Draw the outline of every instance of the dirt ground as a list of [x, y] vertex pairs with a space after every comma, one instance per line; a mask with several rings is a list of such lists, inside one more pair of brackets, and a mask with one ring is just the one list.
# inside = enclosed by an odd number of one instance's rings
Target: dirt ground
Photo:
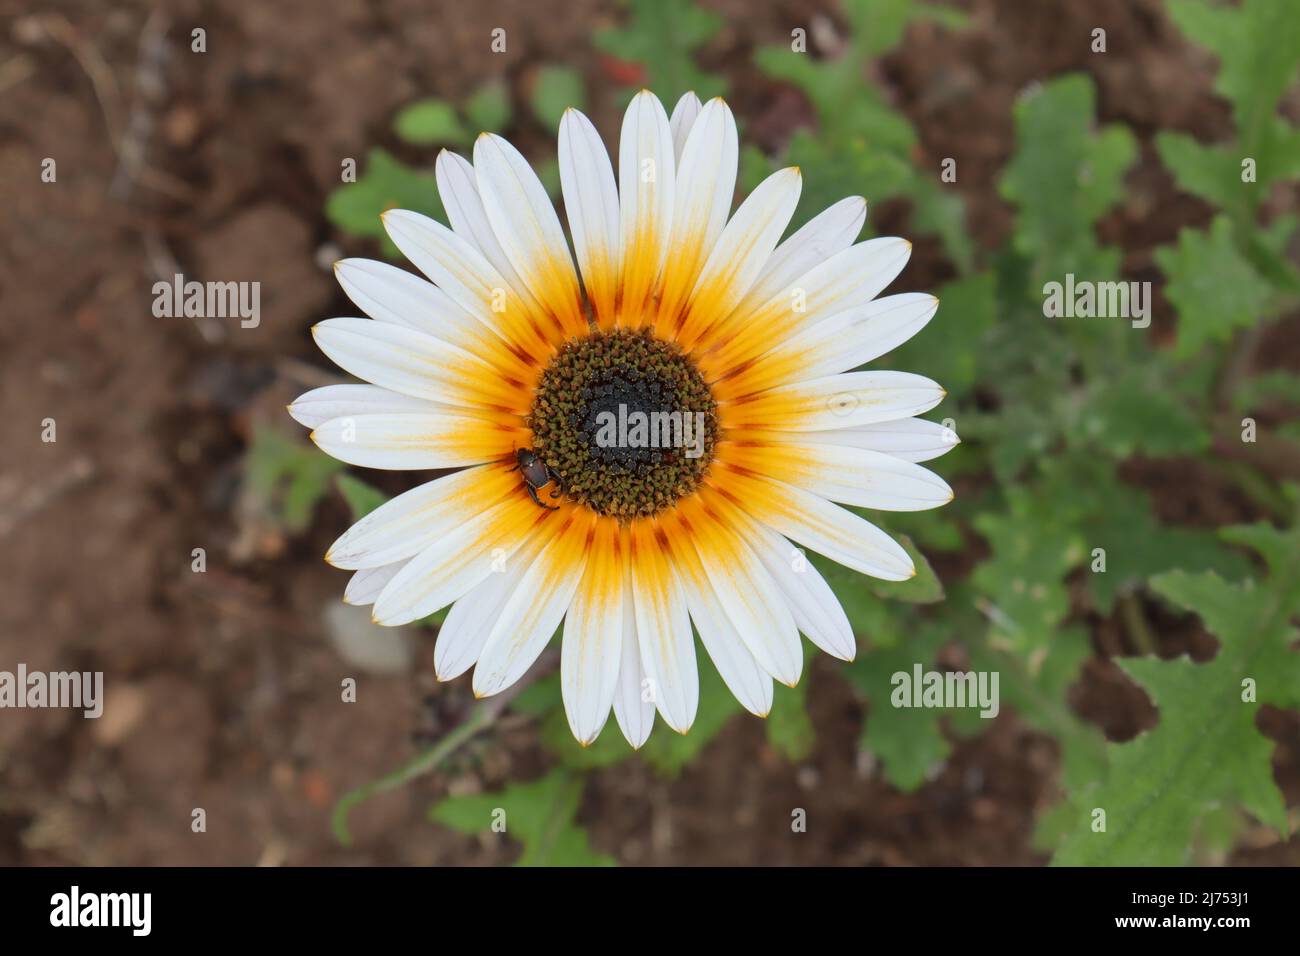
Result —
[[[618, 127], [618, 102], [588, 35], [622, 16], [614, 4], [592, 0], [169, 2], [0, 2], [0, 401], [0, 546], [0, 668], [103, 670], [111, 714], [96, 722], [62, 711], [7, 711], [0, 720], [0, 864], [477, 864], [509, 861], [514, 850], [428, 824], [423, 813], [433, 799], [539, 773], [547, 761], [531, 722], [516, 720], [466, 750], [447, 771], [370, 802], [354, 815], [355, 845], [342, 848], [328, 830], [329, 809], [341, 794], [412, 756], [418, 734], [454, 721], [471, 703], [467, 681], [436, 685], [428, 634], [400, 672], [362, 674], [357, 704], [340, 705], [339, 680], [357, 674], [324, 636], [323, 615], [346, 583], [320, 556], [350, 518], [332, 494], [304, 536], [287, 536], [245, 507], [241, 462], [254, 422], [272, 422], [293, 436], [283, 404], [334, 374], [309, 341], [312, 322], [351, 312], [328, 269], [341, 254], [374, 255], [374, 245], [338, 235], [321, 212], [342, 160], [380, 144], [411, 160], [432, 160], [393, 141], [392, 113], [420, 95], [461, 99], [491, 75], [504, 77], [518, 106], [539, 64], [573, 63], [587, 76], [593, 118], [607, 136]], [[961, 742], [937, 778], [913, 795], [899, 794], [856, 755], [862, 709], [823, 659], [810, 674], [817, 749], [798, 767], [768, 749], [760, 721], [736, 718], [680, 778], [664, 781], [636, 760], [593, 774], [580, 815], [596, 848], [630, 864], [1039, 864], [1031, 823], [1056, 794], [1056, 747], [1005, 711], [981, 738]], [[919, 23], [881, 67], [881, 80], [921, 131], [923, 163], [958, 155], [973, 234], [986, 250], [1007, 236], [1011, 217], [995, 186], [1012, 145], [1011, 103], [1028, 84], [1076, 68], [1096, 77], [1102, 120], [1128, 123], [1144, 151], [1122, 210], [1102, 223], [1106, 239], [1123, 245], [1128, 278], [1151, 278], [1153, 248], [1209, 216], [1206, 207], [1176, 191], [1150, 145], [1157, 124], [1214, 140], [1228, 131], [1227, 106], [1211, 95], [1211, 62], [1183, 42], [1154, 0], [1098, 0], [1089, 4], [965, 0], [974, 24], [961, 34]], [[748, 61], [753, 47], [781, 39], [825, 3], [705, 0], [729, 22], [701, 59], [730, 76], [737, 108], [778, 141], [802, 115]], [[176, 272], [221, 279], [255, 276], [262, 284], [262, 323], [251, 330], [151, 315], [151, 282]], [[1099, 655], [1072, 702], [1121, 740], [1154, 719], [1142, 695]], [[1279, 777], [1292, 804], [1300, 795], [1300, 726], [1275, 714]], [[936, 241], [920, 241], [902, 286], [927, 289], [950, 274]], [[1189, 490], [1181, 508], [1208, 521], [1251, 516], [1244, 505]], [[1237, 861], [1300, 863], [1300, 845], [1249, 838]], [[1112, 53], [1092, 58], [1080, 38], [1099, 22], [1108, 28]], [[485, 36], [500, 25], [512, 38], [505, 55], [485, 56]], [[882, 230], [905, 227], [904, 210], [885, 205], [872, 213]], [[796, 838], [788, 826], [790, 806], [804, 806], [814, 824]], [[207, 29], [207, 53], [189, 52], [191, 27]], [[39, 181], [43, 158], [57, 159], [57, 184]], [[1096, 621], [1098, 649], [1115, 639], [1110, 622]], [[207, 573], [191, 572], [192, 548], [208, 553]], [[191, 832], [193, 808], [207, 810], [207, 833]], [[39, 441], [43, 419], [57, 421], [57, 442]]]

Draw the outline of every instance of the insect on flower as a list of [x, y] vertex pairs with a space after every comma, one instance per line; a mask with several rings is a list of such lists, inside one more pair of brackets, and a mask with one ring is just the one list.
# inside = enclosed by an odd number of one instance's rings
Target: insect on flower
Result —
[[545, 504], [538, 499], [537, 491], [553, 482], [555, 486], [550, 495], [552, 499], [560, 497], [563, 491], [558, 478], [532, 448], [516, 449], [516, 465], [512, 470], [519, 470], [524, 480], [527, 491], [533, 502], [540, 507], [550, 510], [560, 510], [556, 507]]

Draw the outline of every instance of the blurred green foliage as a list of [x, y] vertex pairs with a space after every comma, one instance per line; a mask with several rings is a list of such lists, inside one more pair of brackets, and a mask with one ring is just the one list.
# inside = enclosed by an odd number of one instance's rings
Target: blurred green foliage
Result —
[[[362, 170], [356, 170], [355, 182], [346, 180], [327, 197], [325, 211], [328, 219], [339, 229], [353, 236], [378, 238], [384, 255], [395, 260], [401, 256], [383, 229], [380, 217], [384, 211], [397, 208], [415, 211], [445, 222], [446, 216], [432, 170], [413, 167], [382, 148], [370, 149]], [[479, 131], [498, 132], [507, 128], [513, 112], [507, 88], [502, 81], [488, 81], [458, 107], [438, 98], [427, 98], [411, 103], [399, 111], [393, 119], [393, 130], [398, 139], [417, 147], [443, 146], [468, 151]]]
[[860, 194], [873, 202], [896, 197], [910, 201], [915, 230], [939, 234], [959, 271], [968, 271], [973, 264], [974, 246], [964, 227], [964, 206], [957, 192], [941, 184], [937, 169], [922, 169], [914, 162], [920, 139], [909, 119], [890, 105], [880, 91], [865, 81], [872, 62], [899, 44], [907, 21], [918, 18], [936, 19], [951, 27], [963, 22], [957, 11], [900, 0], [851, 0], [843, 6], [851, 33], [838, 58], [824, 60], [796, 50], [796, 37], [786, 44], [759, 48], [753, 60], [766, 76], [789, 83], [804, 92], [815, 110], [817, 127], [797, 130], [779, 163], [798, 166], [807, 171], [795, 225], [800, 224], [845, 195]]
[[640, 85], [650, 89], [670, 106], [687, 91], [694, 91], [703, 100], [727, 93], [727, 84], [721, 76], [705, 72], [695, 63], [694, 52], [718, 34], [723, 22], [720, 16], [697, 6], [690, 0], [627, 0], [628, 18], [623, 26], [598, 32], [593, 39], [597, 48], [621, 61], [638, 66], [644, 71], [644, 80]]
[[565, 110], [569, 108], [586, 110], [585, 88], [581, 74], [576, 69], [560, 66], [545, 66], [538, 71], [531, 97], [530, 104], [534, 114], [543, 127], [549, 131], [557, 130]]
[[[1110, 745], [1111, 763], [1102, 781], [1075, 790], [1069, 803], [1077, 824], [1069, 829], [1054, 862], [1065, 865], [1186, 865], [1193, 851], [1195, 831], [1208, 811], [1218, 806], [1240, 806], [1284, 835], [1289, 831], [1284, 797], [1274, 780], [1271, 759], [1274, 743], [1255, 726], [1260, 704], [1300, 708], [1300, 656], [1290, 647], [1298, 634], [1291, 622], [1300, 611], [1300, 532], [1261, 524], [1221, 529], [1224, 538], [1260, 553], [1267, 572], [1234, 585], [1212, 572], [1170, 571], [1151, 578], [1152, 589], [1175, 607], [1198, 615], [1222, 645], [1212, 661], [1197, 664], [1185, 656], [1171, 661], [1148, 657], [1122, 659], [1121, 669], [1146, 690], [1161, 713], [1157, 728], [1126, 744]], [[1099, 808], [1107, 814], [1107, 827], [1100, 832], [1088, 825]]]
[[[1049, 318], [1043, 307], [1049, 282], [1128, 280], [1134, 267], [1097, 229], [1126, 203], [1125, 179], [1140, 158], [1134, 133], [1120, 125], [1098, 126], [1095, 84], [1083, 73], [1056, 77], [1025, 90], [1014, 108], [1015, 142], [998, 188], [1015, 215], [1009, 239], [1000, 249], [976, 249], [957, 187], [926, 164], [917, 130], [870, 79], [918, 17], [960, 31], [966, 18], [948, 8], [901, 0], [844, 0], [845, 37], [832, 54], [807, 51], [807, 36], [756, 49], [752, 62], [769, 81], [798, 89], [812, 106], [813, 118], [773, 157], [751, 143], [742, 145], [741, 192], [781, 165], [800, 165], [806, 185], [794, 226], [845, 195], [907, 202], [911, 232], [937, 235], [957, 277], [941, 286], [939, 316], [924, 332], [876, 364], [932, 376], [950, 391], [940, 411], [964, 442], [936, 465], [960, 490], [955, 502], [939, 512], [867, 516], [903, 541], [921, 572], [904, 585], [877, 582], [810, 555], [839, 596], [860, 640], [857, 660], [825, 666], [792, 690], [780, 688], [766, 726], [768, 747], [793, 763], [810, 758], [818, 746], [807, 706], [809, 680], [843, 679], [864, 702], [862, 757], [899, 790], [916, 790], [939, 773], [956, 742], [989, 726], [969, 711], [892, 707], [892, 675], [952, 663], [1000, 674], [1001, 708], [1058, 743], [1062, 799], [1041, 818], [1036, 841], [1060, 863], [1155, 865], [1210, 858], [1228, 848], [1247, 814], [1286, 833], [1286, 809], [1269, 765], [1272, 743], [1254, 725], [1260, 703], [1300, 707], [1300, 667], [1291, 620], [1300, 609], [1300, 552], [1296, 491], [1248, 461], [1223, 461], [1215, 443], [1239, 441], [1242, 416], [1283, 419], [1300, 407], [1300, 377], [1284, 370], [1250, 374], [1249, 350], [1266, 324], [1300, 306], [1300, 272], [1286, 254], [1299, 222], [1295, 216], [1263, 218], [1270, 187], [1300, 177], [1300, 132], [1277, 113], [1300, 60], [1300, 18], [1287, 0], [1247, 0], [1235, 7], [1202, 0], [1169, 0], [1168, 11], [1178, 28], [1217, 57], [1216, 91], [1233, 107], [1234, 136], [1212, 144], [1169, 129], [1155, 134], [1156, 151], [1181, 190], [1213, 207], [1208, 226], [1184, 229], [1154, 253], [1168, 309], [1155, 308], [1149, 325], [1123, 318]], [[612, 723], [588, 749], [574, 743], [561, 704], [558, 674], [527, 687], [511, 708], [536, 720], [555, 769], [536, 782], [510, 785], [503, 793], [442, 800], [431, 816], [466, 833], [486, 832], [494, 808], [505, 807], [526, 862], [599, 863], [575, 822], [583, 775], [634, 756]], [[644, 72], [644, 82], [670, 106], [688, 89], [706, 98], [727, 88], [696, 59], [722, 28], [720, 18], [686, 0], [630, 0], [624, 25], [595, 36], [598, 49]], [[1156, 729], [1115, 745], [1069, 704], [1101, 620], [1110, 620], [1126, 649], [1118, 664], [1159, 708]], [[1125, 478], [1134, 461], [1195, 469], [1280, 525], [1216, 529], [1162, 521], [1149, 491]], [[376, 235], [378, 211], [398, 201], [423, 210], [438, 202], [427, 180], [376, 150], [363, 180], [331, 196], [330, 218], [353, 235]], [[700, 715], [687, 737], [659, 727], [636, 757], [664, 776], [679, 774], [741, 710], [700, 647]], [[1212, 661], [1161, 660], [1150, 614], [1196, 615], [1223, 646]], [[398, 114], [398, 135], [410, 142], [455, 144], [476, 111], [425, 103]], [[529, 103], [534, 118], [551, 133], [565, 107], [583, 101], [580, 75], [558, 65], [540, 70]], [[375, 505], [367, 493], [342, 476], [339, 485], [358, 514]], [[1295, 442], [1300, 429], [1282, 425], [1269, 438]], [[945, 558], [942, 582], [924, 554]], [[1096, 809], [1106, 810], [1107, 830], [1095, 830]], [[510, 121], [507, 101], [495, 129]]]
[[292, 533], [302, 532], [308, 527], [317, 505], [328, 492], [330, 479], [342, 470], [343, 464], [296, 440], [291, 440], [272, 427], [256, 426], [244, 463], [244, 479], [258, 505], [277, 525]]
[[613, 858], [591, 851], [585, 831], [574, 824], [582, 789], [582, 780], [561, 769], [556, 769], [536, 781], [511, 784], [499, 793], [445, 798], [430, 809], [429, 819], [471, 835], [487, 832], [500, 832], [523, 844], [523, 854], [515, 864], [520, 866], [614, 866]]

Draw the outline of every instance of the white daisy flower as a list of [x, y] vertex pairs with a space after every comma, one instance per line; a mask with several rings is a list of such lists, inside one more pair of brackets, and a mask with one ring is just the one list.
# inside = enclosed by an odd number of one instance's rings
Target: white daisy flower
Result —
[[[698, 680], [692, 624], [725, 683], [749, 711], [768, 714], [775, 680], [794, 686], [804, 662], [798, 633], [837, 658], [853, 659], [855, 638], [840, 603], [799, 545], [867, 575], [901, 582], [916, 573], [905, 549], [874, 525], [836, 503], [899, 511], [934, 508], [952, 499], [948, 484], [918, 463], [941, 455], [957, 442], [951, 430], [915, 417], [938, 405], [945, 392], [930, 379], [897, 371], [849, 372], [910, 338], [935, 315], [937, 299], [913, 292], [877, 298], [908, 262], [910, 243], [894, 237], [855, 243], [865, 218], [865, 200], [852, 196], [829, 208], [781, 242], [801, 193], [800, 171], [789, 167], [766, 178], [729, 218], [739, 159], [736, 124], [726, 102], [685, 95], [669, 117], [657, 97], [644, 90], [625, 111], [616, 172], [592, 122], [571, 109], [559, 129], [559, 169], [573, 247], [539, 180], [520, 153], [500, 136], [482, 134], [469, 160], [443, 151], [435, 173], [452, 228], [410, 211], [392, 210], [382, 217], [390, 238], [427, 279], [374, 260], [338, 262], [338, 281], [367, 318], [329, 318], [312, 330], [323, 353], [365, 383], [315, 388], [290, 407], [322, 450], [350, 464], [379, 469], [456, 469], [387, 502], [344, 533], [326, 555], [331, 564], [354, 572], [344, 599], [370, 605], [379, 624], [399, 626], [451, 605], [434, 649], [437, 677], [449, 681], [471, 669], [478, 696], [494, 695], [521, 678], [562, 623], [562, 693], [571, 730], [583, 745], [597, 738], [611, 711], [632, 747], [645, 743], [657, 711], [667, 725], [685, 734], [697, 714]], [[704, 425], [695, 447], [610, 446], [596, 432], [622, 406], [623, 412], [681, 412]]]

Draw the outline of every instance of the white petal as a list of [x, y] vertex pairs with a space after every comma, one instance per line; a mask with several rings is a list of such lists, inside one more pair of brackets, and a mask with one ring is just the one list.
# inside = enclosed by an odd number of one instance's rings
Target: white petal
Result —
[[[941, 424], [917, 418], [901, 418], [858, 427], [817, 432], [816, 440], [820, 443], [842, 445], [881, 452], [911, 462], [925, 462], [944, 455], [961, 442], [956, 432]], [[762, 439], [770, 441], [805, 441], [809, 437], [805, 432], [762, 432]]]
[[473, 688], [477, 697], [491, 696], [514, 684], [532, 665], [555, 633], [569, 608], [586, 564], [589, 522], [586, 518], [574, 517], [574, 524], [555, 533], [525, 571], [518, 586], [506, 601], [482, 651], [473, 674]]
[[426, 216], [406, 210], [393, 209], [384, 213], [381, 218], [390, 238], [406, 258], [428, 277], [459, 306], [483, 325], [514, 345], [532, 354], [541, 355], [546, 345], [546, 340], [533, 325], [530, 308], [518, 290], [521, 286], [507, 281], [476, 247], [444, 225]]
[[641, 662], [630, 576], [625, 589], [623, 603], [622, 647], [620, 655], [619, 677], [613, 703], [616, 719], [625, 738], [633, 749], [639, 749], [649, 737], [654, 725], [655, 705], [648, 691], [647, 679]]
[[493, 230], [484, 208], [473, 165], [463, 156], [443, 149], [436, 160], [435, 171], [439, 192], [453, 230], [476, 248], [517, 294], [533, 309], [537, 303], [519, 276]]
[[313, 431], [310, 438], [326, 453], [342, 461], [363, 467], [388, 470], [429, 470], [455, 468], [487, 462], [509, 454], [513, 448], [527, 441], [528, 433], [523, 429], [495, 425], [480, 418], [437, 412], [391, 412], [342, 417], [330, 420]]
[[584, 746], [596, 739], [607, 720], [618, 686], [623, 643], [624, 599], [627, 573], [622, 554], [616, 545], [618, 530], [608, 525], [598, 529], [583, 576], [566, 616], [561, 655], [561, 686], [566, 715], [575, 738]]
[[798, 627], [814, 644], [831, 655], [844, 660], [853, 660], [856, 653], [855, 637], [850, 623], [840, 602], [817, 568], [808, 561], [805, 554], [784, 537], [760, 523], [748, 522], [744, 528], [748, 540], [786, 599]]
[[788, 686], [796, 685], [802, 671], [803, 658], [796, 625], [788, 607], [770, 576], [742, 538], [733, 529], [716, 527], [712, 535], [702, 526], [696, 533], [697, 552], [711, 588], [724, 612], [750, 652], [764, 671]]
[[732, 428], [792, 430], [805, 432], [849, 428], [912, 416], [929, 410], [942, 401], [945, 392], [936, 382], [915, 374], [893, 371], [844, 373], [778, 387], [722, 406], [723, 427]]
[[807, 326], [757, 360], [751, 368], [742, 373], [745, 389], [756, 391], [792, 380], [814, 379], [854, 369], [890, 351], [910, 339], [932, 319], [939, 301], [931, 295], [919, 293], [904, 293], [875, 300]]
[[812, 433], [805, 442], [785, 442], [734, 445], [724, 450], [724, 457], [730, 463], [799, 487], [834, 501], [872, 509], [894, 511], [920, 511], [942, 506], [952, 500], [952, 490], [942, 478], [922, 466], [876, 451], [818, 442], [822, 433]]
[[734, 115], [722, 99], [716, 98], [706, 104], [691, 129], [677, 169], [671, 243], [672, 254], [665, 272], [662, 308], [670, 315], [686, 300], [726, 224], [734, 193], [738, 166], [738, 141]]
[[613, 322], [620, 268], [619, 201], [614, 172], [604, 145], [590, 120], [576, 109], [566, 110], [560, 126], [558, 151], [562, 190], [576, 255], [588, 295], [603, 326]]
[[374, 620], [385, 625], [405, 624], [426, 616], [454, 602], [492, 573], [494, 562], [508, 559], [533, 534], [539, 517], [520, 512], [523, 506], [538, 511], [530, 501], [516, 499], [499, 504], [459, 525], [411, 559], [382, 592], [374, 607]]
[[469, 670], [479, 659], [492, 629], [500, 617], [507, 598], [517, 587], [526, 564], [519, 554], [514, 559], [498, 563], [487, 577], [454, 603], [439, 630], [434, 657], [435, 674], [440, 681], [452, 680]]
[[519, 478], [500, 467], [484, 466], [468, 469], [433, 480], [392, 498], [362, 518], [338, 539], [326, 553], [326, 561], [337, 567], [347, 569], [373, 568], [410, 558], [483, 511], [498, 503], [506, 494], [518, 492]]
[[632, 562], [633, 596], [642, 666], [649, 681], [657, 709], [668, 725], [680, 733], [687, 732], [695, 719], [698, 702], [698, 677], [693, 636], [685, 603], [675, 574], [659, 546], [646, 530], [634, 526], [635, 558]]
[[702, 109], [702, 104], [695, 92], [691, 91], [684, 94], [674, 107], [670, 120], [670, 125], [674, 147], [675, 158], [679, 163], [691, 129]]
[[288, 409], [290, 415], [304, 427], [315, 428], [332, 419], [353, 415], [430, 411], [451, 407], [408, 396], [370, 384], [340, 384], [320, 387], [304, 393]]
[[353, 258], [335, 262], [335, 274], [343, 290], [355, 304], [375, 320], [407, 327], [468, 349], [487, 331], [444, 292], [424, 279], [388, 264], [367, 259]]
[[688, 336], [693, 339], [693, 330], [706, 328], [718, 318], [728, 316], [744, 297], [758, 276], [793, 215], [801, 193], [802, 179], [797, 168], [791, 167], [780, 170], [768, 177], [746, 198], [721, 234], [703, 268], [693, 291], [683, 326]]
[[364, 568], [353, 573], [346, 587], [343, 598], [345, 603], [360, 606], [373, 604], [381, 592], [404, 565], [405, 560], [374, 568]]
[[831, 316], [851, 310], [870, 301], [896, 278], [910, 258], [911, 244], [899, 238], [887, 237], [860, 243], [840, 253], [792, 281], [752, 314], [737, 308], [724, 322], [713, 327], [706, 339], [711, 344], [721, 344], [720, 355], [712, 362], [723, 373], [742, 365], [793, 333]]
[[512, 402], [511, 392], [488, 364], [456, 346], [403, 326], [361, 318], [332, 318], [319, 323], [312, 328], [312, 334], [319, 348], [340, 367], [359, 378], [399, 393], [436, 402], [470, 408]]
[[628, 321], [639, 321], [639, 315], [653, 291], [666, 262], [672, 233], [676, 164], [668, 119], [659, 100], [650, 91], [642, 91], [633, 98], [624, 116], [619, 145], [619, 181], [622, 282], [625, 316]]
[[916, 574], [913, 562], [904, 549], [886, 533], [861, 517], [817, 495], [788, 484], [761, 477], [733, 472], [726, 478], [728, 490], [722, 492], [734, 503], [776, 531], [837, 562], [862, 573], [886, 580], [907, 580]]
[[852, 246], [860, 233], [865, 220], [867, 205], [865, 199], [855, 196], [839, 201], [809, 221], [773, 251], [754, 286], [739, 307], [741, 311], [758, 307], [784, 291], [803, 275]]
[[484, 209], [493, 231], [522, 282], [535, 298], [573, 334], [585, 331], [585, 322], [578, 311], [579, 291], [573, 263], [559, 218], [542, 184], [523, 156], [506, 140], [494, 134], [484, 133], [476, 141], [474, 149], [474, 168]]
[[758, 663], [720, 604], [712, 588], [705, 582], [698, 583], [683, 574], [681, 581], [686, 602], [702, 643], [727, 687], [746, 709], [760, 717], [766, 717], [771, 710], [773, 699], [772, 678]]

